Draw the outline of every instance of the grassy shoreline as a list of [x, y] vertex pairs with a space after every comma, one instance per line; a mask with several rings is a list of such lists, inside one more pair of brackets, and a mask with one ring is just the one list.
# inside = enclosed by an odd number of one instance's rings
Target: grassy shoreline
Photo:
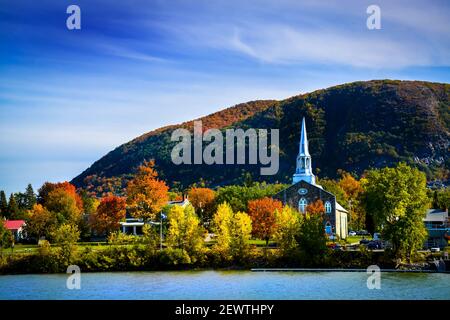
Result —
[[225, 258], [213, 249], [207, 248], [201, 252], [189, 254], [181, 249], [165, 249], [161, 251], [143, 245], [135, 244], [133, 245], [114, 245], [76, 246], [68, 257], [62, 248], [54, 247], [40, 248], [32, 252], [15, 252], [9, 255], [3, 255], [0, 264], [0, 274], [25, 274], [66, 273], [68, 265], [78, 265], [83, 272], [109, 272], [196, 270], [241, 270], [264, 269], [319, 269], [342, 270], [359, 269], [364, 270], [371, 265], [378, 265], [381, 269], [418, 271], [433, 270], [433, 266], [426, 261], [437, 255], [419, 255], [415, 264], [397, 264], [383, 252], [376, 252], [364, 250], [358, 251], [345, 251], [327, 250], [323, 255], [312, 257], [306, 256], [300, 252], [282, 253], [276, 248], [266, 249], [255, 247], [245, 256], [233, 259]]

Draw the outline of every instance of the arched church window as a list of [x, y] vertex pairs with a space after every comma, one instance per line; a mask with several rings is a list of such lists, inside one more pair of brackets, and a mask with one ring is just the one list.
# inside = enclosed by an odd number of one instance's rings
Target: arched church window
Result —
[[301, 198], [299, 202], [299, 210], [301, 213], [305, 213], [307, 205], [307, 200], [305, 198]]
[[331, 213], [332, 209], [331, 203], [328, 201], [326, 201], [325, 204], [325, 212], [327, 213]]

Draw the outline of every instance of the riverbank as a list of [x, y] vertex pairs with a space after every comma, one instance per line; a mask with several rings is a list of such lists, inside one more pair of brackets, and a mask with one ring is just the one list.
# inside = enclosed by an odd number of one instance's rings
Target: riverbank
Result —
[[[335, 271], [356, 270], [366, 270], [369, 265], [378, 265], [382, 270], [416, 271], [430, 272], [439, 270], [438, 265], [430, 262], [433, 256], [419, 255], [417, 262], [408, 264], [395, 262], [384, 252], [369, 251], [365, 250], [357, 251], [344, 251], [328, 250], [320, 256], [308, 256], [297, 251], [285, 255], [276, 249], [265, 250], [260, 248], [254, 248], [247, 254], [238, 258], [230, 259], [211, 249], [206, 249], [191, 255], [180, 249], [150, 250], [146, 245], [134, 245], [132, 246], [110, 246], [97, 251], [90, 247], [74, 248], [69, 253], [61, 248], [54, 247], [43, 248], [35, 252], [27, 253], [18, 253], [2, 257], [0, 265], [0, 274], [29, 274], [52, 273], [65, 273], [69, 265], [77, 265], [84, 272], [137, 271], [201, 270], [210, 269], [219, 270], [286, 270], [301, 269], [310, 271], [314, 270], [331, 270]], [[448, 262], [440, 271], [445, 271], [450, 269]]]

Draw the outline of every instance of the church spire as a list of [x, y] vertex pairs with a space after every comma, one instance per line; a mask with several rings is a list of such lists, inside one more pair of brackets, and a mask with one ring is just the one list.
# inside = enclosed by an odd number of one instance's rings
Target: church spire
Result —
[[309, 153], [309, 149], [307, 136], [306, 129], [305, 118], [303, 118], [302, 121], [300, 141], [299, 148], [299, 153], [297, 157], [296, 173], [293, 176], [293, 182], [294, 184], [302, 180], [307, 182], [311, 184], [315, 184], [315, 177], [312, 172], [312, 168], [311, 157]]
[[307, 134], [306, 131], [305, 119], [303, 116], [301, 130], [301, 135], [299, 147], [299, 155], [308, 156], [310, 156], [308, 146]]

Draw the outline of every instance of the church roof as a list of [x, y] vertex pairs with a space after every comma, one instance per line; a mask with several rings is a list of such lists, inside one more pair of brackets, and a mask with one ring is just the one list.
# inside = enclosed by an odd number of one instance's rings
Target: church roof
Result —
[[299, 155], [302, 156], [310, 156], [308, 146], [307, 132], [306, 131], [305, 119], [304, 116], [302, 120], [301, 133], [299, 149]]
[[336, 210], [347, 213], [349, 212], [344, 208], [336, 201]]

